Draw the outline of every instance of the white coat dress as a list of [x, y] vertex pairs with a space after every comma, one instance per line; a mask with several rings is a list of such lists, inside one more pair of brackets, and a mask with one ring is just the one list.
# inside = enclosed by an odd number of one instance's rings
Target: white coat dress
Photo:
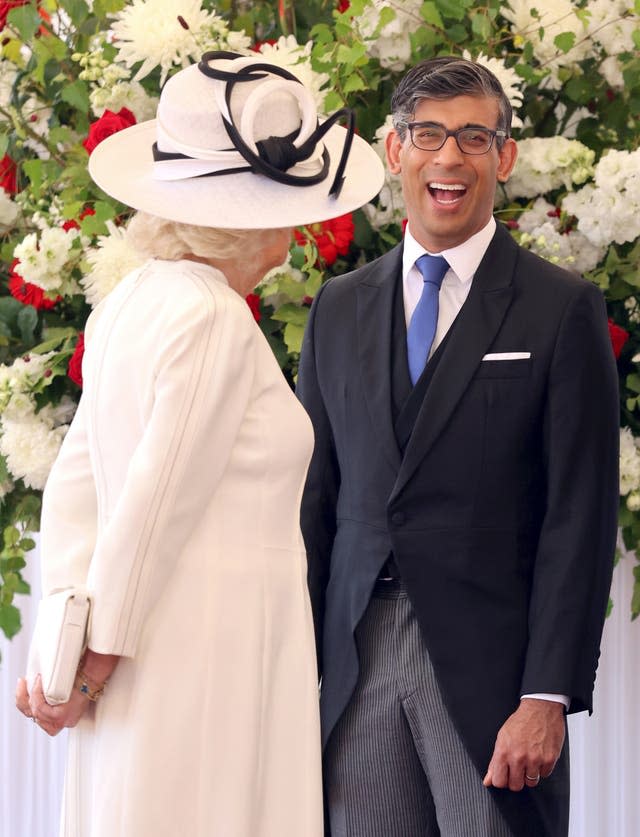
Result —
[[152, 260], [125, 278], [94, 312], [87, 324], [83, 396], [44, 492], [42, 528], [44, 590], [86, 583], [94, 599], [89, 646], [97, 652], [122, 656], [103, 696], [70, 734], [61, 834], [65, 837], [315, 837], [322, 834], [321, 766], [317, 682], [312, 620], [306, 584], [306, 560], [299, 524], [299, 504], [313, 443], [311, 424], [286, 382], [247, 305], [216, 269], [193, 262]]

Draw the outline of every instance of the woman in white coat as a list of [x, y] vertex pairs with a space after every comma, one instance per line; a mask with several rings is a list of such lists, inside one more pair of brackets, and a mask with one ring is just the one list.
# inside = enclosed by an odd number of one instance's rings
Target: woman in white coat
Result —
[[86, 328], [82, 400], [44, 491], [42, 524], [43, 590], [86, 585], [92, 597], [92, 614], [87, 648], [69, 703], [51, 707], [44, 699], [40, 681], [19, 683], [16, 704], [50, 734], [71, 726], [61, 832], [66, 837], [314, 837], [322, 834], [321, 768], [313, 630], [306, 584], [306, 561], [298, 521], [299, 503], [313, 442], [311, 424], [287, 384], [244, 299], [268, 269], [286, 260], [292, 226], [344, 214], [374, 197], [382, 182], [382, 166], [369, 146], [331, 118], [319, 126], [311, 94], [288, 72], [253, 59], [215, 52], [172, 77], [163, 89], [156, 119], [115, 134], [97, 147], [89, 161], [92, 178], [108, 193], [139, 211], [129, 228], [134, 242], [150, 259], [124, 279], [91, 316]]

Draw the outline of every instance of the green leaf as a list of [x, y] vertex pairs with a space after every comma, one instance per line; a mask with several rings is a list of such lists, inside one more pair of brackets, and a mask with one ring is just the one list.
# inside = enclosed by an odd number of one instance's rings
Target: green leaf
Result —
[[64, 87], [61, 94], [61, 99], [83, 113], [88, 113], [90, 104], [88, 90], [86, 83], [80, 80], [76, 81]]
[[20, 533], [18, 529], [14, 526], [9, 526], [4, 529], [3, 536], [4, 546], [5, 548], [10, 547], [15, 545], [19, 542], [20, 538]]
[[463, 20], [466, 16], [467, 10], [473, 3], [459, 0], [436, 0], [437, 6], [444, 17], [459, 21]]
[[41, 193], [43, 176], [43, 161], [40, 159], [30, 159], [23, 162], [22, 167], [31, 184], [31, 189], [35, 197], [39, 198]]
[[65, 0], [64, 9], [69, 16], [76, 27], [79, 27], [89, 15], [89, 9], [84, 0]]
[[343, 85], [343, 91], [347, 93], [365, 90], [367, 89], [365, 81], [356, 72], [347, 78]]
[[291, 353], [299, 354], [301, 350], [304, 333], [304, 327], [293, 323], [287, 323], [287, 324], [284, 330], [284, 339], [287, 350]]
[[576, 40], [576, 35], [572, 32], [565, 32], [558, 35], [554, 39], [554, 44], [560, 51], [566, 54], [568, 52], [573, 48]]
[[344, 101], [338, 92], [333, 89], [326, 94], [324, 101], [324, 108], [326, 112], [332, 112], [341, 108], [345, 105]]
[[492, 30], [491, 22], [486, 15], [482, 13], [474, 14], [471, 20], [473, 34], [485, 42], [490, 37]]
[[42, 22], [35, 3], [30, 3], [26, 5], [11, 9], [7, 16], [7, 25], [11, 28], [17, 30], [24, 42], [31, 41]]
[[34, 333], [38, 323], [38, 315], [36, 309], [30, 305], [24, 305], [17, 318], [17, 322], [23, 342], [30, 345], [34, 340]]
[[18, 633], [21, 627], [21, 619], [19, 610], [13, 604], [0, 604], [0, 628], [4, 633], [9, 640]]
[[427, 0], [427, 2], [424, 2], [420, 10], [420, 13], [425, 22], [444, 30], [444, 24], [439, 10], [435, 2], [431, 2], [431, 0]]
[[303, 328], [306, 324], [309, 312], [307, 308], [300, 307], [290, 303], [286, 303], [277, 309], [272, 316], [273, 319], [284, 323], [297, 325]]
[[640, 374], [636, 373], [632, 373], [627, 376], [626, 380], [626, 384], [627, 388], [636, 393], [640, 393]]

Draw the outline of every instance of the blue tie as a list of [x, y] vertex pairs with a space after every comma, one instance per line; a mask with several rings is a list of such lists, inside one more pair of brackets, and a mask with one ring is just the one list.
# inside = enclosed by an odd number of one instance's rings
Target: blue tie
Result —
[[425, 254], [416, 260], [416, 265], [424, 278], [424, 284], [421, 296], [411, 318], [407, 331], [408, 364], [411, 381], [414, 386], [420, 376], [426, 364], [435, 335], [438, 317], [438, 307], [439, 291], [443, 278], [449, 267], [444, 257]]

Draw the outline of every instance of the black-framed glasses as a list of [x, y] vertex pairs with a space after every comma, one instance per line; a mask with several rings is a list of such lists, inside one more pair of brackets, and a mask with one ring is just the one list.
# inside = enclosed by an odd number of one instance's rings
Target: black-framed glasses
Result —
[[412, 144], [418, 149], [428, 151], [436, 151], [443, 147], [447, 139], [451, 136], [455, 137], [456, 142], [461, 152], [470, 155], [479, 155], [486, 154], [491, 148], [496, 137], [505, 138], [508, 134], [503, 130], [494, 130], [481, 126], [468, 126], [452, 131], [447, 129], [439, 123], [421, 121], [405, 123], [406, 127], [409, 131]]

